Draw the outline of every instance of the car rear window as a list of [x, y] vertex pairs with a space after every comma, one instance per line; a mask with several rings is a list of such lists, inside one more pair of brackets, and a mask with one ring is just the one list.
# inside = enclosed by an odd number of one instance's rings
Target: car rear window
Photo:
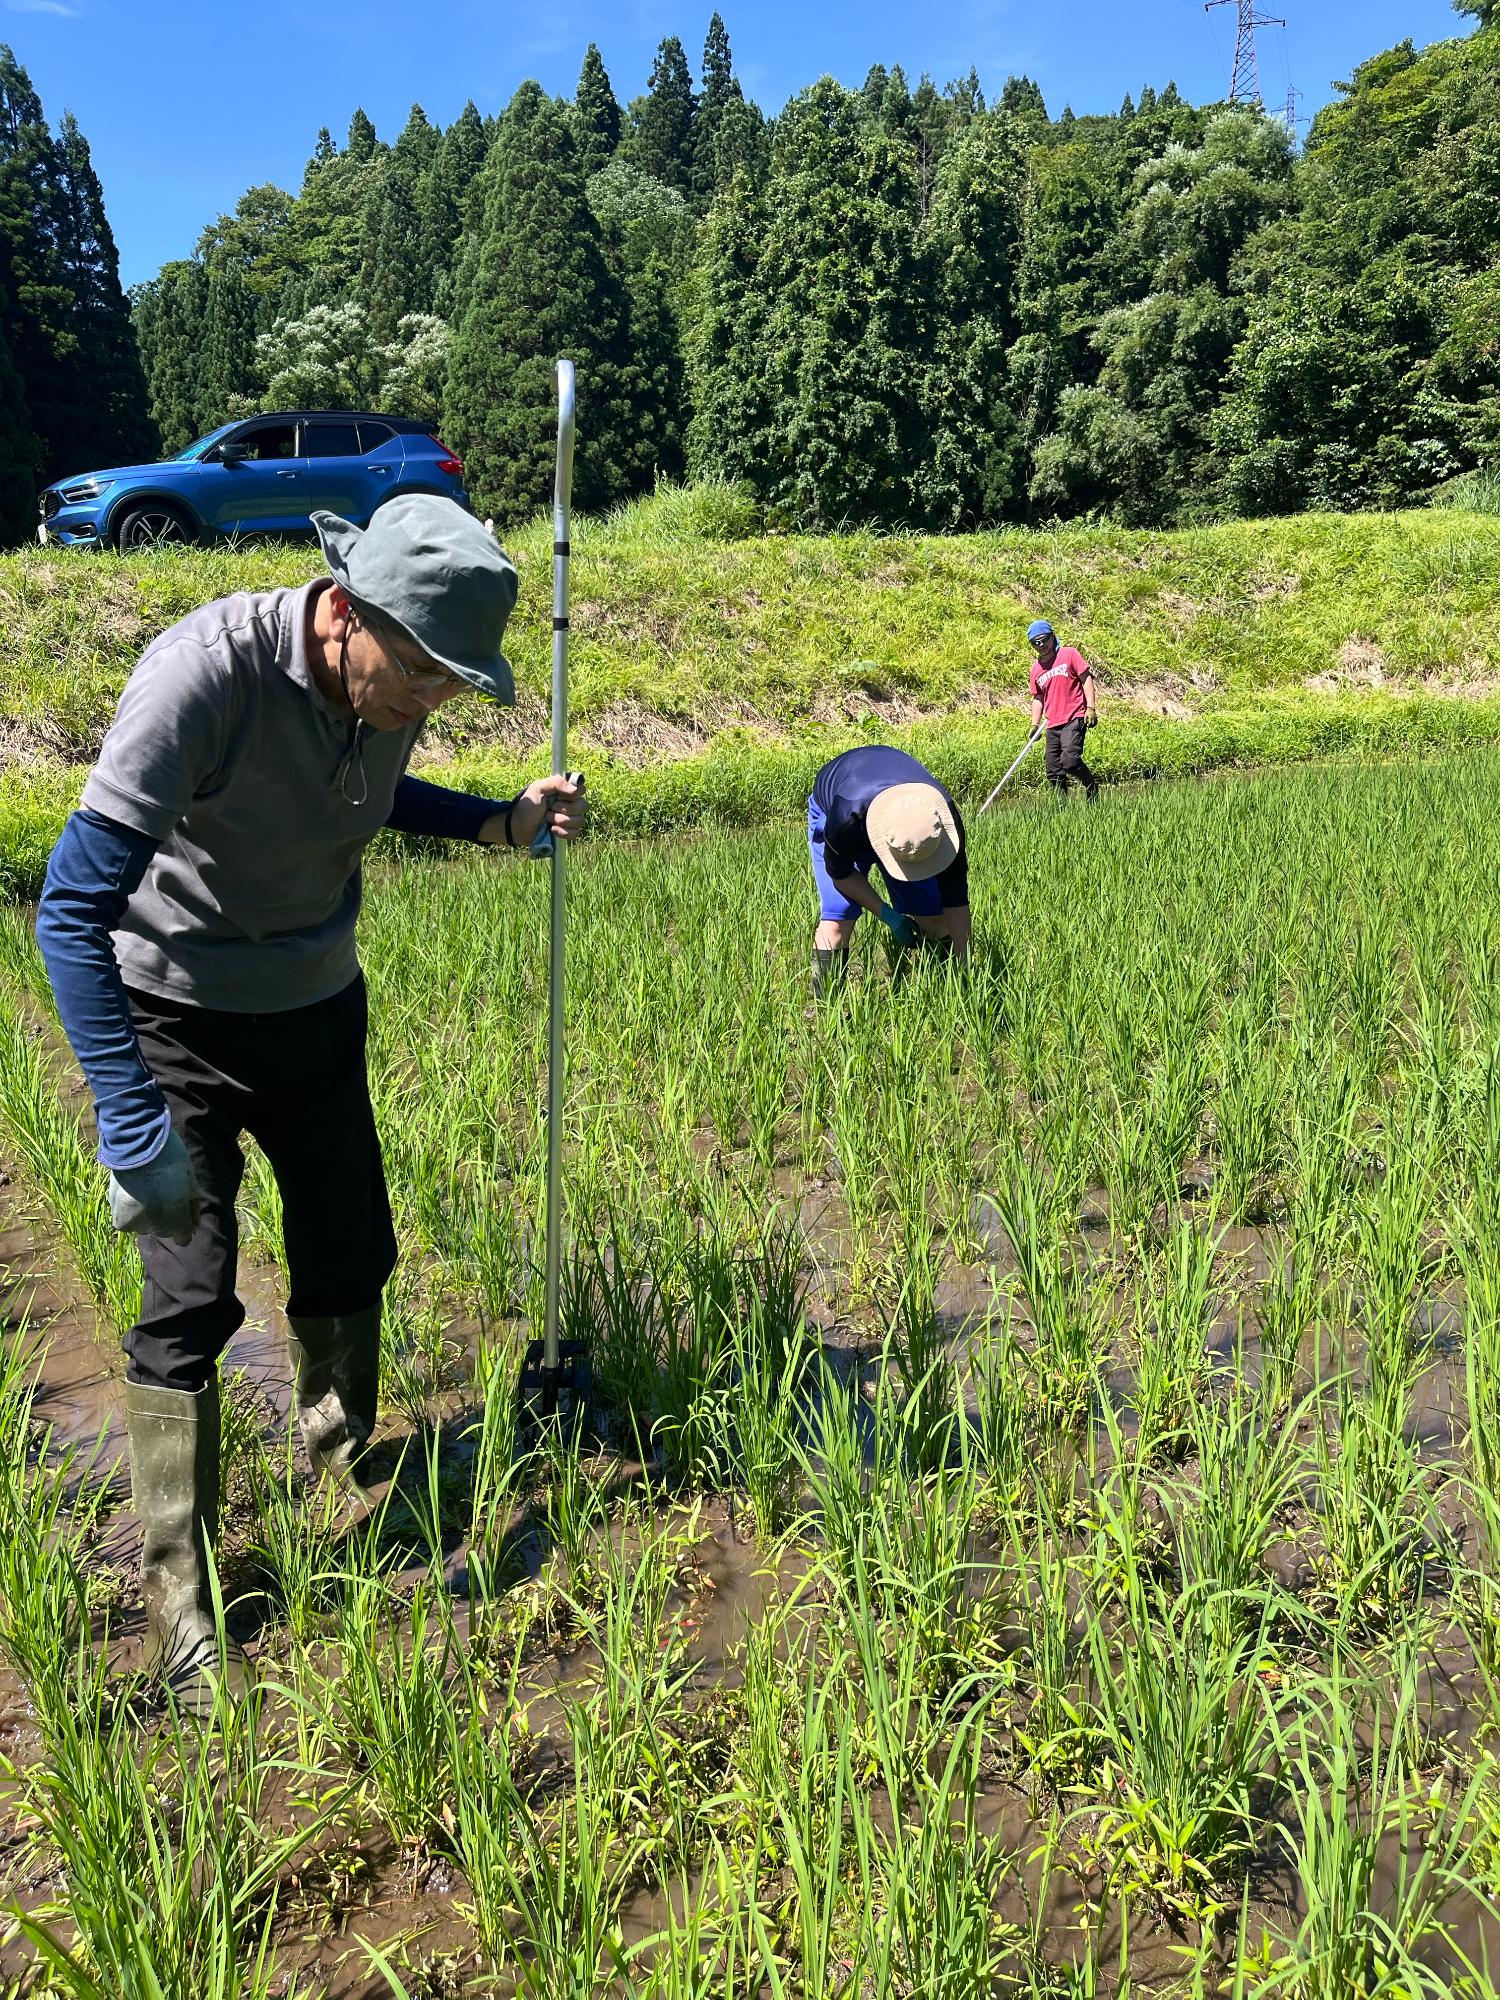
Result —
[[353, 422], [345, 423], [319, 423], [306, 425], [306, 454], [310, 457], [357, 456], [360, 452], [359, 429]]
[[363, 421], [358, 426], [360, 449], [366, 453], [379, 449], [391, 441], [395, 435], [390, 425], [382, 423]]

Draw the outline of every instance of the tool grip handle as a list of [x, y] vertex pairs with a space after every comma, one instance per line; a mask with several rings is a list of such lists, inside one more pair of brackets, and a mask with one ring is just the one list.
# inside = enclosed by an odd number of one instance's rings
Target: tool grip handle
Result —
[[[545, 817], [530, 847], [530, 857], [534, 859], [545, 859], [551, 857], [555, 843], [550, 824]], [[574, 770], [564, 774], [569, 782], [579, 789], [583, 788], [585, 782], [583, 772]]]

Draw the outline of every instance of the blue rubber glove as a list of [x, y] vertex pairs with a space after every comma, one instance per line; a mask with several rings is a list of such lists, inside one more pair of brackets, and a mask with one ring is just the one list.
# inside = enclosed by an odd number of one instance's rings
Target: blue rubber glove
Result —
[[906, 947], [913, 947], [920, 943], [922, 934], [912, 918], [898, 912], [891, 906], [882, 902], [876, 913], [880, 921], [886, 925], [899, 945]]
[[109, 1191], [112, 1220], [121, 1233], [159, 1236], [187, 1245], [197, 1227], [203, 1203], [191, 1157], [178, 1134], [171, 1131], [159, 1154], [144, 1166], [116, 1169], [111, 1173]]

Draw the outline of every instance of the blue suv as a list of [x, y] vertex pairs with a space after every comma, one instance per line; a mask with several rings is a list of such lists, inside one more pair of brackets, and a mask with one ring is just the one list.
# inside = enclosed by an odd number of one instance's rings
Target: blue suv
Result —
[[57, 481], [39, 495], [39, 540], [60, 545], [128, 550], [215, 535], [282, 534], [308, 530], [310, 513], [325, 507], [362, 526], [383, 502], [402, 492], [439, 493], [468, 506], [461, 462], [423, 422], [375, 413], [311, 411], [273, 412], [221, 426], [167, 461], [81, 474]]

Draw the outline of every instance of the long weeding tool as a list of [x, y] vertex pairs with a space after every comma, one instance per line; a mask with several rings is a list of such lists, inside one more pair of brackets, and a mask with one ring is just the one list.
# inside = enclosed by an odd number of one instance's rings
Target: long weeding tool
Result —
[[[561, 1186], [565, 1067], [564, 1052], [565, 841], [555, 838], [545, 822], [530, 850], [536, 858], [551, 858], [550, 913], [545, 1293], [543, 1338], [529, 1344], [520, 1375], [522, 1405], [538, 1418], [580, 1423], [591, 1385], [589, 1356], [584, 1341], [560, 1339], [560, 1276], [563, 1224]], [[575, 369], [571, 359], [557, 362], [559, 410], [554, 497], [554, 580], [552, 718], [552, 770], [581, 783], [578, 773], [567, 773], [568, 688], [567, 675], [571, 489], [575, 433]]]
[[1030, 750], [1044, 733], [1044, 725], [1038, 725], [1030, 734], [1018, 755], [979, 808], [980, 816], [986, 811], [1016, 771]]

